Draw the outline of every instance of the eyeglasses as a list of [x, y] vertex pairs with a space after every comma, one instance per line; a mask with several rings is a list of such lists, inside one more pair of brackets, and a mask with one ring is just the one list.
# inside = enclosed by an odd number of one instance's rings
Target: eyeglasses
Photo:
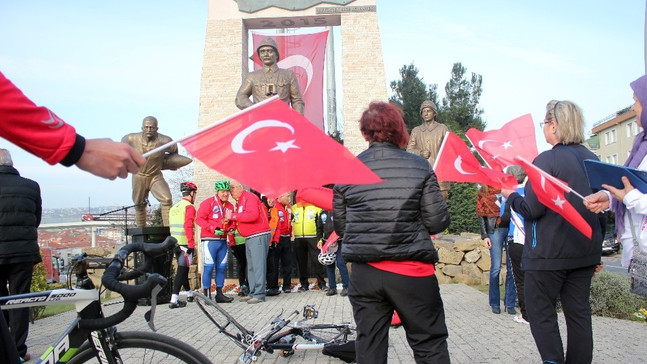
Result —
[[540, 121], [539, 126], [542, 128], [546, 125], [553, 123], [553, 121], [551, 120], [545, 120], [541, 122]]

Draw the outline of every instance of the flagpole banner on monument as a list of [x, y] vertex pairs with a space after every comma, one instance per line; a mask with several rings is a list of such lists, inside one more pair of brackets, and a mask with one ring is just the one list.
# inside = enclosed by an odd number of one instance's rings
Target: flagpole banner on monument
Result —
[[275, 97], [244, 110], [222, 122], [214, 123], [213, 127], [204, 128], [198, 132], [179, 141], [189, 153], [209, 167], [252, 188], [257, 191], [274, 198], [282, 193], [307, 187], [321, 186], [334, 183], [355, 184], [369, 184], [383, 182], [380, 178], [360, 161], [346, 148], [323, 132], [284, 102]]
[[[305, 117], [322, 130], [324, 130], [323, 101], [323, 87], [325, 52], [327, 39], [329, 30], [307, 34], [263, 34], [252, 31], [253, 49], [256, 49], [262, 40], [267, 37], [273, 38], [277, 44], [280, 57], [277, 66], [284, 69], [291, 69], [296, 75], [305, 105]], [[254, 70], [261, 69], [263, 64], [256, 53], [253, 54]]]
[[499, 129], [483, 131], [473, 128], [469, 129], [466, 133], [466, 137], [473, 145], [479, 154], [491, 168], [501, 170], [508, 166], [516, 164], [514, 157], [519, 156], [531, 161], [538, 155], [535, 132], [535, 128], [531, 114], [525, 114], [505, 124]]

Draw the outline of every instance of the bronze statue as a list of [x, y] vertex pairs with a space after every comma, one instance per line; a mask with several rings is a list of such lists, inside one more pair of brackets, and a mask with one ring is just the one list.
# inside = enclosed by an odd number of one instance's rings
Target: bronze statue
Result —
[[[445, 134], [449, 130], [447, 126], [436, 121], [438, 110], [434, 102], [430, 100], [424, 100], [420, 107], [420, 113], [423, 119], [424, 123], [413, 128], [407, 148], [408, 152], [419, 155], [428, 160], [433, 167]], [[439, 181], [439, 185], [444, 199], [447, 199], [450, 185], [449, 182]]]
[[[249, 73], [237, 93], [235, 102], [237, 107], [241, 110], [261, 101], [278, 94], [280, 99], [302, 114], [304, 113], [305, 106], [295, 73], [293, 71], [279, 68], [277, 64], [280, 56], [276, 42], [272, 38], [268, 37], [262, 40], [256, 51], [263, 64], [263, 68], [253, 72]], [[253, 103], [250, 99], [251, 95], [253, 98]]]
[[[150, 192], [161, 203], [161, 213], [164, 226], [169, 226], [169, 210], [173, 204], [172, 197], [169, 187], [162, 174], [162, 169], [169, 169], [174, 170], [182, 167], [191, 162], [190, 158], [179, 155], [177, 145], [175, 144], [166, 149], [163, 153], [158, 153], [151, 155], [137, 173], [132, 176], [132, 195], [133, 201], [136, 205], [136, 226], [141, 227], [146, 226], [146, 201]], [[122, 142], [126, 143], [142, 154], [172, 141], [170, 137], [158, 133], [158, 120], [152, 116], [147, 116], [142, 123], [142, 132], [128, 134], [122, 138]]]

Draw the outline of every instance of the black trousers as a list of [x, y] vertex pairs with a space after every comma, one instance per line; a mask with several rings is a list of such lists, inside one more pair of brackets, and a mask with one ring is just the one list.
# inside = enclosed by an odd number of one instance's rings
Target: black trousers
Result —
[[295, 238], [294, 248], [295, 248], [296, 255], [299, 272], [299, 277], [301, 285], [307, 287], [308, 283], [308, 263], [310, 262], [313, 272], [317, 280], [317, 284], [321, 286], [326, 284], [323, 266], [319, 263], [318, 258], [319, 250], [317, 247], [317, 238]]
[[[17, 294], [29, 293], [32, 280], [32, 275], [34, 264], [30, 262], [28, 263], [13, 263], [0, 265], [0, 296], [14, 295]], [[9, 327], [17, 349], [21, 357], [27, 353], [26, 341], [29, 329], [29, 308], [22, 308], [2, 311]], [[7, 283], [9, 287], [7, 290]]]
[[268, 288], [273, 289], [278, 289], [278, 279], [279, 275], [283, 279], [282, 289], [290, 289], [291, 284], [292, 262], [292, 244], [289, 235], [284, 237], [281, 237], [275, 249], [273, 266], [275, 271], [271, 283], [268, 279]]
[[518, 244], [508, 240], [508, 247], [507, 251], [510, 256], [517, 295], [519, 305], [522, 317], [528, 322], [528, 319], [525, 302], [524, 283], [524, 271], [521, 266], [521, 261], [523, 249], [523, 244]]
[[398, 311], [409, 345], [413, 350], [416, 363], [450, 363], [450, 359], [447, 344], [448, 331], [445, 322], [444, 310], [436, 275], [425, 277], [411, 277], [383, 271], [364, 263], [353, 263], [349, 289], [349, 295], [357, 328], [356, 352], [358, 364], [370, 364], [387, 363], [389, 329], [394, 310]]
[[0, 309], [0, 362], [10, 364], [18, 364], [20, 363], [18, 351], [16, 349], [15, 344], [5, 320], [4, 316]]
[[[595, 266], [569, 270], [543, 271], [525, 270], [526, 307], [529, 319], [531, 331], [543, 362], [549, 361], [553, 363], [591, 363], [592, 359], [593, 343], [591, 311], [589, 299], [591, 281]], [[557, 315], [555, 307], [557, 296], [561, 300], [567, 328], [567, 348], [565, 357], [557, 319]]]
[[277, 247], [275, 245], [274, 247], [270, 246], [267, 256], [266, 269], [266, 289], [278, 289], [278, 283], [277, 270], [275, 266], [275, 259]]
[[239, 286], [242, 287], [243, 285], [248, 286], [247, 277], [247, 269], [246, 250], [244, 244], [240, 244], [231, 246], [232, 253], [236, 259], [238, 268], [238, 274]]

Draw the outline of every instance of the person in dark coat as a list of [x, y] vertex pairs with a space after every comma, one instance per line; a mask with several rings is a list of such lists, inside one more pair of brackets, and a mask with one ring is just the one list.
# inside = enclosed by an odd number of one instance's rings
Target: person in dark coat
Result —
[[[0, 149], [0, 296], [29, 293], [32, 279], [33, 266], [42, 261], [37, 240], [37, 229], [41, 221], [42, 205], [39, 184], [29, 179], [21, 177], [18, 171], [14, 168], [10, 153], [4, 149]], [[29, 359], [26, 343], [29, 325], [29, 308], [2, 311], [10, 329], [20, 357], [24, 359]]]
[[[512, 190], [502, 190], [502, 194], [509, 199], [511, 208], [524, 218], [525, 238], [521, 263], [524, 270], [524, 286], [526, 309], [532, 334], [539, 352], [544, 363], [588, 363], [592, 362], [593, 342], [590, 297], [591, 280], [597, 265], [601, 262], [602, 227], [596, 214], [587, 210], [580, 199], [572, 193], [565, 194], [566, 202], [570, 203], [592, 229], [591, 239], [584, 235], [561, 215], [539, 202], [537, 195], [543, 193], [540, 187], [528, 182], [525, 187], [525, 198]], [[554, 147], [536, 157], [533, 164], [549, 174], [567, 183], [570, 188], [585, 196], [592, 192], [584, 169], [583, 159], [599, 159], [584, 146], [584, 123], [581, 111], [577, 105], [569, 101], [552, 100], [547, 104], [545, 120], [541, 124], [546, 141]], [[567, 335], [567, 347], [565, 356], [557, 319], [556, 302], [559, 296], [566, 321]]]
[[364, 185], [335, 185], [333, 201], [334, 228], [342, 240], [342, 255], [345, 260], [352, 263], [350, 284], [348, 292], [357, 328], [356, 353], [357, 363], [387, 363], [388, 333], [394, 309], [398, 312], [417, 363], [450, 363], [447, 345], [448, 335], [440, 293], [434, 265], [438, 260], [438, 254], [429, 235], [443, 232], [450, 224], [449, 213], [440, 191], [436, 176], [427, 160], [404, 150], [409, 138], [402, 116], [402, 111], [395, 105], [383, 102], [372, 102], [360, 118], [360, 129], [365, 139], [370, 143], [369, 148], [358, 155], [358, 159], [385, 181], [380, 183]]

